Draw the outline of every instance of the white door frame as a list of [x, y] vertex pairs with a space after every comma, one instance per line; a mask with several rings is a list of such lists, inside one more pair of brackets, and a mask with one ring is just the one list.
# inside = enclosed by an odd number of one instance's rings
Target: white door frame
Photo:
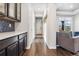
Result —
[[43, 34], [43, 22], [42, 17], [35, 17], [35, 35], [36, 33], [36, 20], [40, 19], [42, 24], [42, 27], [41, 30], [42, 28], [41, 33], [38, 34]]

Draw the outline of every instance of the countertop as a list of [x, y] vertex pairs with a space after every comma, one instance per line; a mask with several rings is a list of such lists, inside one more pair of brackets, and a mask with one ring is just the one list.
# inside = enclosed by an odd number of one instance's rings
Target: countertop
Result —
[[27, 31], [20, 32], [22, 31], [15, 31], [13, 32], [6, 32], [0, 33], [0, 40], [6, 39], [7, 38], [18, 35], [26, 32]]

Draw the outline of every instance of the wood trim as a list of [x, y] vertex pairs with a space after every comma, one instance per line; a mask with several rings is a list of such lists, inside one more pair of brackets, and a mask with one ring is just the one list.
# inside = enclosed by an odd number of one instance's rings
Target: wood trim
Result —
[[0, 19], [2, 19], [12, 21], [21, 22], [21, 2], [20, 5], [20, 19], [17, 18], [17, 3], [14, 3], [14, 17], [10, 16], [9, 13], [10, 13], [9, 10], [9, 6], [10, 4], [9, 3], [5, 3], [5, 7], [4, 5], [5, 10], [4, 8], [5, 13], [0, 12], [1, 16], [0, 14]]
[[[23, 41], [23, 47], [22, 45], [23, 49], [21, 53], [19, 53], [19, 42], [20, 44], [19, 40], [21, 40], [19, 38], [20, 34], [15, 36], [10, 37], [10, 38], [14, 37], [18, 38], [16, 39], [12, 38], [14, 39], [8, 39], [8, 38], [1, 41], [3, 41], [3, 45], [7, 40], [7, 43], [5, 45], [7, 46], [3, 46], [2, 44], [3, 48], [0, 46], [1, 47], [0, 50], [0, 51], [4, 49], [5, 49], [5, 56], [7, 56], [7, 51], [8, 47], [16, 43], [17, 43], [18, 51], [17, 49], [18, 55], [18, 56], [22, 55], [21, 56], [24, 54], [25, 50], [25, 45], [24, 47], [25, 43], [26, 43], [24, 38], [27, 37], [27, 31], [26, 33], [25, 31], [25, 36], [21, 38]], [[24, 34], [24, 33], [21, 33], [21, 35]], [[27, 38], [26, 39], [27, 41]], [[5, 40], [6, 40], [6, 41], [5, 42]], [[13, 42], [13, 40], [14, 40], [14, 41]], [[11, 43], [11, 41], [12, 41], [12, 42]], [[10, 44], [7, 44], [8, 43]]]
[[0, 20], [4, 20], [15, 21], [13, 22], [18, 21], [10, 17], [4, 16], [0, 16]]
[[8, 9], [9, 7], [9, 3], [5, 4], [7, 5], [7, 16], [9, 16], [9, 9]]
[[[16, 6], [16, 18], [18, 22], [21, 22], [21, 3], [17, 3]], [[18, 4], [20, 4], [20, 9], [19, 7], [20, 13], [20, 19], [17, 18], [17, 14], [18, 16], [17, 12], [18, 8], [17, 10]]]
[[17, 3], [15, 3], [15, 19], [17, 19]]

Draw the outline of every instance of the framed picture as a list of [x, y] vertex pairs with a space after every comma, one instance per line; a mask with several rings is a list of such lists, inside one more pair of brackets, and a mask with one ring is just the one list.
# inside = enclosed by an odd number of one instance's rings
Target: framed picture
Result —
[[6, 3], [0, 3], [0, 15], [2, 13], [6, 15], [7, 15], [7, 7]]
[[14, 3], [8, 3], [8, 12], [7, 12], [9, 17], [15, 18], [16, 10], [16, 4]]
[[16, 17], [17, 15], [17, 20], [21, 21], [21, 3], [17, 3], [17, 14]]

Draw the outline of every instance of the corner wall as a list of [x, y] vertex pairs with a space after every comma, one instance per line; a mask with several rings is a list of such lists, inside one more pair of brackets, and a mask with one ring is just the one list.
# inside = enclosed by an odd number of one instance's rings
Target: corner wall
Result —
[[34, 25], [35, 21], [35, 18], [33, 9], [30, 3], [28, 5], [28, 10], [29, 8], [28, 13], [28, 37], [27, 46], [28, 44], [27, 49], [30, 49], [32, 43], [35, 37], [35, 31], [34, 33], [35, 29], [34, 31], [35, 28], [34, 27], [35, 23]]
[[47, 36], [46, 42], [47, 40], [47, 45], [49, 49], [56, 49], [56, 8], [55, 4], [50, 4], [52, 3], [48, 4], [48, 12], [47, 25], [47, 35], [46, 38]]

